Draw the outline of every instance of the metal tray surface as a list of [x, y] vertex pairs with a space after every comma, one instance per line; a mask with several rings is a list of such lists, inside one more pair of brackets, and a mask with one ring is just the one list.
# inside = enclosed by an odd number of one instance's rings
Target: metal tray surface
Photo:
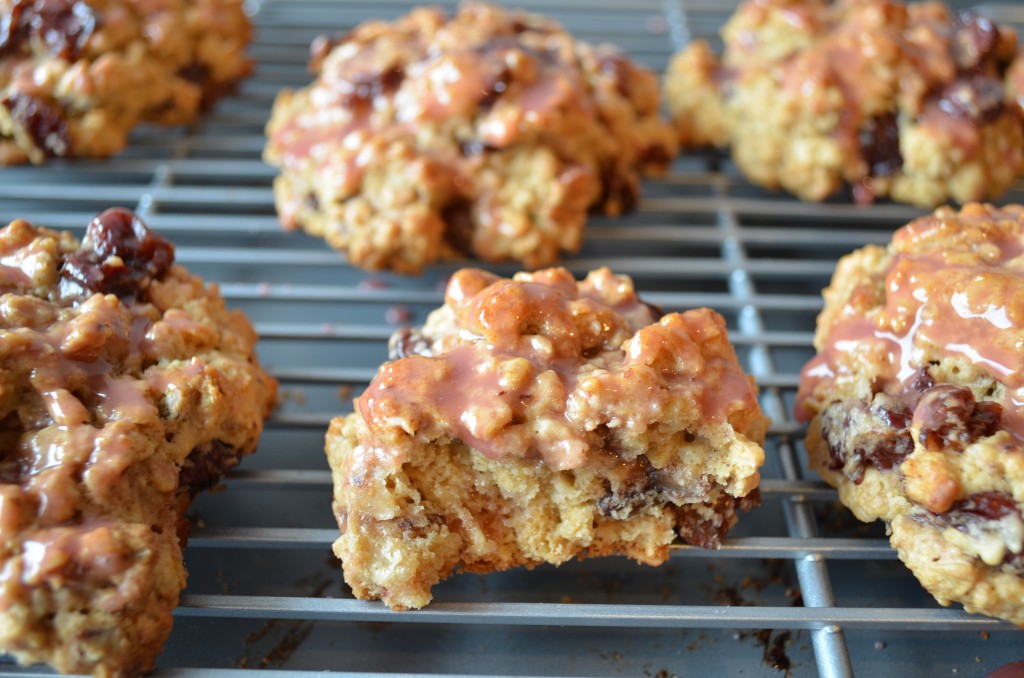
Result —
[[[254, 76], [201, 123], [187, 130], [140, 129], [128, 150], [114, 160], [0, 170], [0, 223], [17, 217], [80, 234], [93, 215], [112, 204], [131, 207], [176, 243], [179, 261], [220, 286], [230, 305], [246, 311], [261, 333], [260, 358], [282, 382], [283, 403], [268, 424], [258, 451], [230, 476], [223, 491], [206, 493], [193, 506], [195, 528], [186, 555], [190, 576], [170, 639], [159, 661], [158, 676], [239, 676], [259, 670], [292, 676], [309, 672], [545, 676], [981, 676], [1024, 655], [1020, 632], [1001, 622], [938, 606], [894, 556], [880, 525], [859, 525], [803, 461], [802, 428], [791, 416], [799, 369], [812, 354], [811, 340], [821, 295], [838, 257], [866, 243], [879, 243], [920, 211], [901, 205], [806, 204], [750, 186], [721, 153], [690, 154], [679, 159], [669, 177], [646, 183], [638, 211], [623, 218], [592, 218], [583, 249], [565, 263], [578, 276], [600, 264], [633, 276], [645, 298], [672, 311], [706, 305], [723, 313], [743, 364], [758, 379], [763, 407], [774, 420], [768, 439], [761, 509], [743, 517], [720, 552], [678, 546], [669, 562], [655, 569], [614, 557], [490, 575], [457, 575], [435, 588], [435, 602], [419, 612], [392, 613], [380, 604], [353, 600], [329, 547], [336, 535], [322, 436], [331, 417], [346, 413], [386, 356], [386, 339], [400, 322], [420, 323], [442, 300], [443, 283], [456, 265], [433, 266], [421, 279], [368, 273], [350, 267], [321, 241], [279, 229], [269, 188], [275, 172], [260, 161], [264, 125], [278, 89], [306, 85], [309, 42], [320, 33], [344, 31], [369, 17], [394, 18], [411, 7], [400, 0], [266, 0], [249, 5], [259, 32], [250, 50], [258, 65]], [[648, 66], [662, 72], [671, 54], [695, 36], [713, 38], [736, 1], [523, 0], [515, 5], [554, 15], [581, 39], [615, 42]], [[1024, 7], [991, 2], [983, 7], [993, 17], [1021, 24]], [[1, 676], [37, 675], [48, 670], [0, 662]], [[1020, 185], [1002, 201], [1022, 202]]]

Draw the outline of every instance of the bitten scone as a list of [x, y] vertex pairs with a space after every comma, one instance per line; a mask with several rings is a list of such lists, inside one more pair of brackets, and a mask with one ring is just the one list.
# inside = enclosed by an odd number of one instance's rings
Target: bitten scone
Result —
[[587, 212], [595, 208], [614, 215], [635, 205], [641, 172], [663, 171], [677, 150], [673, 131], [660, 116], [657, 78], [610, 46], [595, 47], [576, 41], [555, 22], [533, 14], [513, 13], [488, 5], [466, 4], [450, 19], [437, 9], [418, 9], [392, 23], [372, 21], [335, 40], [319, 39], [313, 46], [314, 83], [299, 91], [285, 90], [277, 97], [267, 129], [265, 160], [283, 171], [274, 184], [275, 203], [283, 226], [323, 237], [358, 267], [416, 273], [436, 260], [472, 255], [491, 262], [516, 260], [533, 269], [556, 261], [564, 251], [578, 250]]
[[842, 259], [827, 290], [814, 341], [819, 353], [803, 370], [797, 404], [799, 417], [812, 418], [806, 443], [812, 464], [838, 490], [840, 498], [862, 521], [887, 520], [893, 546], [924, 586], [940, 603], [961, 602], [968, 611], [998, 616], [1024, 626], [1024, 330], [1024, 206], [997, 208], [970, 203], [959, 212], [945, 207], [898, 230], [888, 248], [869, 246]]
[[139, 123], [187, 124], [250, 71], [251, 63], [243, 53], [252, 32], [240, 0], [0, 0], [0, 165], [44, 162], [47, 158], [107, 157], [125, 148], [128, 134]]
[[783, 188], [806, 200], [821, 201], [848, 185], [856, 202], [868, 203], [884, 197], [929, 208], [951, 200], [963, 203], [994, 197], [1004, 192], [1024, 168], [1024, 126], [1021, 111], [1007, 91], [1007, 71], [1018, 51], [1016, 33], [970, 11], [955, 13], [937, 2], [907, 4], [883, 0], [746, 0], [724, 27], [725, 54], [719, 59], [705, 42], [696, 41], [673, 59], [665, 79], [668, 102], [684, 145], [730, 147], [736, 164], [751, 181], [769, 188]]
[[184, 514], [194, 494], [217, 481], [255, 446], [265, 417], [274, 403], [277, 383], [261, 370], [253, 353], [257, 335], [242, 313], [226, 310], [218, 291], [173, 262], [174, 248], [127, 210], [112, 208], [90, 222], [81, 245], [69, 233], [56, 233], [18, 219], [0, 231], [0, 422], [0, 613], [0, 649], [23, 662], [45, 662], [63, 672], [90, 672], [98, 676], [139, 675], [152, 667], [172, 625], [172, 611], [186, 580], [182, 552], [188, 527]]
[[431, 599], [431, 587], [458, 569], [479, 573], [616, 553], [653, 565], [664, 562], [674, 539], [713, 549], [736, 520], [736, 510], [755, 506], [767, 421], [759, 407], [753, 382], [740, 368], [720, 316], [707, 309], [665, 315], [637, 299], [630, 279], [599, 268], [578, 284], [565, 269], [550, 269], [506, 279], [475, 269], [463, 269], [449, 281], [445, 305], [432, 313], [421, 330], [396, 332], [390, 345], [392, 357], [357, 401], [354, 414], [333, 420], [325, 443], [334, 481], [334, 507], [342, 535], [334, 546], [354, 595], [400, 609], [424, 607]]

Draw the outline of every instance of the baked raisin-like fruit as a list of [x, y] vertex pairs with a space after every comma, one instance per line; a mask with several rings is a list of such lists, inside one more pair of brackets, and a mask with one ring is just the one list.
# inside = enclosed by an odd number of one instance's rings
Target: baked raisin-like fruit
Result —
[[275, 400], [276, 382], [260, 368], [253, 353], [257, 335], [242, 313], [227, 310], [217, 290], [174, 263], [174, 247], [126, 209], [110, 209], [90, 222], [83, 241], [17, 220], [0, 230], [0, 533], [0, 649], [23, 662], [46, 662], [60, 671], [101, 675], [138, 675], [150, 669], [171, 628], [173, 611], [186, 580], [182, 552], [189, 527], [184, 514], [194, 493], [215, 484], [256, 445], [264, 420]]
[[381, 599], [393, 609], [420, 608], [431, 600], [431, 587], [454, 571], [484, 572], [620, 553], [648, 565], [664, 562], [674, 539], [713, 549], [736, 520], [736, 510], [755, 506], [767, 419], [760, 410], [752, 380], [740, 368], [720, 316], [707, 308], [665, 315], [636, 298], [630, 279], [599, 268], [578, 284], [565, 269], [549, 269], [505, 279], [474, 269], [463, 269], [450, 280], [444, 306], [432, 313], [420, 331], [399, 333], [391, 344], [395, 359], [382, 365], [375, 379], [356, 402], [355, 413], [333, 420], [325, 442], [335, 486], [334, 507], [342, 534], [334, 545], [348, 583], [359, 598]]
[[540, 16], [467, 2], [450, 18], [438, 9], [420, 8], [393, 22], [371, 21], [336, 40], [317, 40], [311, 65], [317, 77], [309, 87], [279, 94], [268, 125], [265, 159], [282, 170], [273, 187], [278, 214], [285, 228], [301, 228], [346, 253], [349, 262], [360, 267], [416, 273], [437, 260], [474, 256], [492, 262], [515, 259], [531, 269], [549, 264], [580, 247], [585, 219], [591, 209], [617, 215], [637, 202], [641, 173], [664, 171], [677, 150], [671, 126], [660, 117], [658, 81], [654, 75], [609, 46], [594, 47], [574, 39], [555, 22]]
[[811, 420], [806, 442], [812, 464], [839, 492], [840, 499], [863, 521], [886, 520], [901, 558], [940, 603], [961, 602], [966, 608], [1024, 625], [1024, 308], [1024, 207], [969, 204], [959, 211], [945, 207], [898, 230], [887, 248], [869, 246], [842, 259], [827, 290], [814, 341], [819, 354], [804, 368], [797, 400], [798, 416]]
[[1016, 32], [972, 11], [956, 12], [937, 2], [903, 3], [891, 0], [745, 0], [723, 29], [725, 52], [718, 57], [704, 41], [696, 41], [674, 58], [664, 79], [669, 106], [684, 145], [730, 147], [735, 163], [750, 180], [767, 188], [782, 188], [806, 200], [821, 201], [848, 187], [854, 200], [867, 203], [885, 197], [929, 208], [954, 200], [963, 203], [997, 197], [1008, 188], [1024, 168], [1024, 119], [1013, 95], [1024, 91], [1024, 64], [1010, 68], [1018, 52]]
[[129, 131], [142, 122], [175, 125], [188, 124], [249, 72], [251, 65], [244, 52], [252, 30], [240, 0], [0, 0], [0, 165], [45, 162], [49, 158], [107, 157], [125, 148]]

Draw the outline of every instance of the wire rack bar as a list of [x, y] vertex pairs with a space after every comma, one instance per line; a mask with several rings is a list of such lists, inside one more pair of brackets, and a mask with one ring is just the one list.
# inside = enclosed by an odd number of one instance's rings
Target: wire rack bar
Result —
[[[754, 292], [755, 286], [751, 279], [749, 261], [743, 246], [736, 214], [736, 205], [718, 192], [720, 223], [727, 236], [723, 249], [723, 259], [737, 266], [730, 280], [730, 289], [738, 297], [745, 300]], [[842, 628], [835, 623], [812, 629], [811, 635], [819, 672], [825, 678], [850, 678], [854, 675]], [[804, 605], [810, 608], [824, 608], [831, 611], [836, 602], [821, 553], [797, 559], [796, 568]], [[804, 501], [783, 502], [788, 532], [796, 540], [814, 538], [813, 517]], [[791, 379], [786, 378], [778, 379], [775, 374], [775, 362], [764, 344], [755, 346], [750, 357], [751, 370], [760, 385], [778, 385]], [[761, 335], [765, 330], [760, 310], [751, 305], [743, 308], [739, 316], [739, 329], [744, 334]], [[788, 419], [785, 406], [774, 388], [769, 388], [766, 395], [765, 411], [775, 420]], [[799, 475], [794, 468], [784, 464], [785, 479], [798, 481]]]
[[942, 630], [1015, 631], [1015, 627], [1004, 622], [972, 616], [953, 609], [930, 610], [793, 607], [697, 606], [602, 604], [434, 602], [426, 608], [412, 612], [395, 612], [380, 603], [347, 599], [217, 595], [186, 595], [176, 612], [177, 616], [241, 617], [383, 622], [405, 621], [435, 624], [489, 624], [539, 626], [679, 628], [783, 628], [821, 630], [838, 624], [848, 628]]
[[[717, 558], [788, 558], [793, 559], [814, 556], [854, 560], [892, 560], [897, 556], [886, 540], [846, 539], [799, 539], [787, 537], [750, 537], [725, 539], [721, 547], [712, 554]], [[194, 530], [189, 539], [189, 547], [209, 549], [218, 548], [284, 549], [290, 548], [315, 549], [329, 548], [338, 537], [337, 529], [236, 527], [232, 528], [206, 528]], [[701, 549], [676, 543], [671, 548], [673, 557], [707, 558], [709, 554]]]
[[[328, 341], [351, 340], [382, 340], [386, 342], [395, 331], [395, 326], [387, 324], [375, 325], [339, 325], [328, 323], [258, 323], [256, 328], [262, 340], [323, 340]], [[730, 338], [734, 345], [742, 346], [766, 344], [781, 346], [803, 347], [809, 345], [814, 334], [810, 332], [781, 332], [765, 331], [758, 335], [737, 335]]]

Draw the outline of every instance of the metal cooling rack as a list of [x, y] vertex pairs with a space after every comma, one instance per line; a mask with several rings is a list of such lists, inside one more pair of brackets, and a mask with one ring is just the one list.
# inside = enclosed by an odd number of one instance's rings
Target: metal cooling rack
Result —
[[[186, 554], [191, 577], [157, 676], [240, 675], [263, 668], [288, 676], [326, 670], [341, 675], [381, 673], [485, 675], [721, 676], [982, 675], [1021, 656], [1020, 635], [1007, 624], [937, 606], [896, 559], [880, 526], [862, 526], [835, 504], [835, 493], [805, 469], [801, 428], [791, 416], [799, 369], [812, 354], [810, 343], [821, 296], [839, 256], [868, 242], [886, 242], [892, 230], [919, 213], [904, 206], [809, 205], [753, 188], [717, 153], [681, 157], [669, 178], [648, 182], [638, 212], [621, 219], [593, 218], [583, 250], [565, 264], [579, 276], [599, 264], [633, 276], [645, 297], [671, 311], [707, 304], [724, 314], [744, 366], [758, 378], [764, 408], [774, 421], [768, 441], [762, 508], [744, 518], [717, 553], [679, 546], [666, 565], [652, 569], [614, 558], [484, 576], [458, 575], [435, 588], [435, 602], [422, 611], [401, 614], [351, 597], [329, 548], [336, 534], [321, 438], [331, 417], [351, 411], [351, 399], [367, 384], [386, 355], [386, 339], [399, 323], [419, 323], [442, 299], [443, 282], [455, 267], [442, 265], [415, 279], [365, 273], [348, 267], [319, 240], [281, 232], [274, 214], [270, 185], [274, 172], [260, 162], [264, 123], [278, 89], [306, 85], [308, 44], [319, 33], [345, 30], [371, 16], [394, 18], [408, 9], [408, 3], [329, 0], [266, 0], [252, 5], [259, 33], [251, 51], [258, 64], [256, 75], [202, 124], [188, 131], [140, 130], [130, 149], [111, 162], [0, 170], [0, 222], [18, 217], [80, 234], [92, 215], [113, 204], [128, 205], [176, 242], [179, 261], [220, 286], [231, 305], [248, 313], [261, 332], [261, 358], [282, 382], [284, 401], [267, 426], [259, 451], [228, 479], [226, 491], [201, 496], [194, 508], [195, 531]], [[736, 3], [580, 0], [546, 3], [530, 0], [516, 4], [554, 15], [581, 38], [616, 43], [661, 72], [671, 53], [695, 36], [712, 37]], [[1024, 21], [1019, 6], [989, 3], [985, 11], [1003, 20]], [[46, 672], [5, 664], [0, 675], [15, 676]], [[1004, 201], [1023, 202], [1019, 188]]]

